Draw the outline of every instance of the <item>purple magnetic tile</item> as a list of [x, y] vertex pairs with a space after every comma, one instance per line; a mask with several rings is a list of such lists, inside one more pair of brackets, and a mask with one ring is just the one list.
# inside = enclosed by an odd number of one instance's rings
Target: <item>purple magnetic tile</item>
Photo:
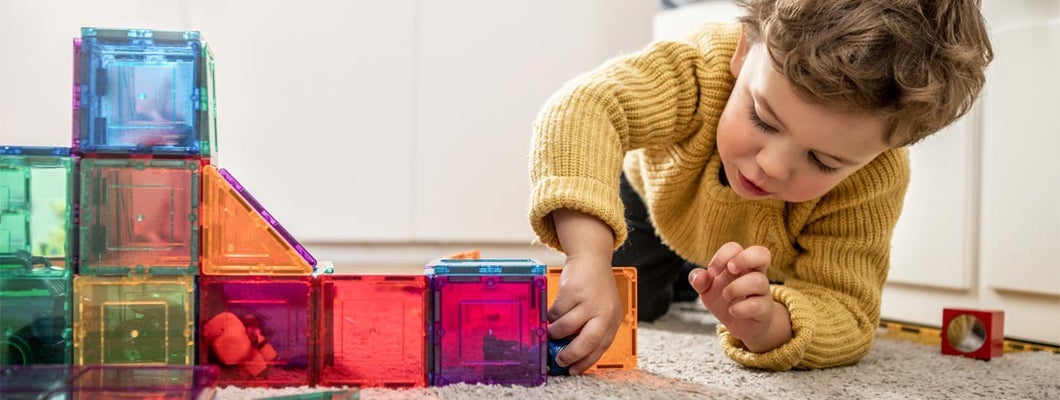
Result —
[[80, 77], [83, 66], [78, 57], [81, 49], [81, 41], [78, 37], [73, 40], [73, 58], [74, 62], [73, 85], [73, 100], [72, 105], [74, 109], [80, 108], [81, 96], [81, 82]]
[[74, 154], [80, 154], [80, 132], [82, 125], [82, 90], [81, 73], [83, 66], [83, 61], [81, 57], [82, 42], [80, 38], [74, 38], [72, 47], [73, 65], [72, 106], [72, 134], [71, 147]]
[[240, 184], [236, 178], [229, 173], [227, 169], [221, 168], [218, 173], [242, 196], [248, 201], [251, 205], [292, 247], [296, 251], [315, 269], [317, 265], [317, 260], [302, 246], [298, 240], [283, 227], [278, 220], [277, 220], [256, 200], [244, 186]]
[[432, 351], [431, 382], [437, 386], [459, 383], [475, 383], [534, 386], [545, 384], [547, 377], [547, 358], [546, 278], [542, 276], [525, 276], [432, 276]]
[[[312, 319], [313, 284], [311, 278], [307, 276], [281, 278], [264, 276], [233, 277], [227, 276], [199, 276], [199, 332], [198, 349], [200, 362], [221, 365], [219, 383], [244, 387], [255, 386], [294, 386], [311, 384], [312, 380], [310, 364], [316, 340]], [[225, 363], [222, 358], [238, 347], [232, 344], [233, 335], [240, 336], [247, 349], [254, 343], [263, 355], [266, 343], [274, 357], [251, 357], [238, 361]], [[241, 326], [234, 331], [229, 330], [233, 321]], [[255, 365], [264, 368], [255, 369]]]

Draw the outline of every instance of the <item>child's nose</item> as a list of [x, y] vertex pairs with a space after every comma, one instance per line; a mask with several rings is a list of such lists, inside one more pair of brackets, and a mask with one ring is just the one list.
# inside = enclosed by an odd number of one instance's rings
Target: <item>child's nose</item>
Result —
[[787, 150], [781, 146], [766, 146], [761, 149], [756, 156], [756, 160], [762, 170], [770, 179], [777, 180], [783, 180], [788, 178], [791, 174], [795, 165], [793, 152]]

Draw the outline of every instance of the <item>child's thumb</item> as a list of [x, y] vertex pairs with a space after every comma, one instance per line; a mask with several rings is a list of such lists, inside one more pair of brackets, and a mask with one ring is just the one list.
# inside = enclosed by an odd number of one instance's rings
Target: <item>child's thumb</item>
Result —
[[713, 281], [713, 276], [708, 270], [701, 268], [695, 268], [688, 274], [689, 283], [696, 292], [701, 295], [710, 289]]

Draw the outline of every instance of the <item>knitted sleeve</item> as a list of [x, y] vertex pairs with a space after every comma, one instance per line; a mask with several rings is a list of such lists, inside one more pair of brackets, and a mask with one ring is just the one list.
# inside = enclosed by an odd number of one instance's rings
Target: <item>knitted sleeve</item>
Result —
[[610, 226], [614, 233], [614, 247], [621, 245], [627, 236], [624, 212], [618, 189], [624, 154], [629, 150], [646, 146], [671, 144], [688, 136], [702, 123], [696, 112], [702, 82], [710, 82], [710, 73], [728, 73], [728, 63], [732, 50], [728, 49], [729, 57], [715, 57], [710, 46], [673, 42], [660, 42], [638, 53], [612, 60], [596, 70], [574, 79], [551, 98], [535, 120], [530, 159], [531, 192], [529, 218], [532, 228], [541, 242], [562, 252], [550, 214], [554, 210], [566, 208], [594, 215]]
[[803, 215], [807, 223], [795, 241], [802, 250], [794, 263], [794, 277], [772, 287], [773, 299], [787, 306], [792, 321], [793, 339], [779, 348], [760, 354], [750, 352], [724, 328], [719, 328], [719, 335], [726, 355], [744, 365], [773, 370], [824, 368], [855, 363], [870, 350], [879, 322], [881, 294], [888, 270], [892, 232], [901, 211], [904, 195], [909, 182], [909, 162], [907, 149], [896, 149], [884, 153], [866, 167], [847, 178]]

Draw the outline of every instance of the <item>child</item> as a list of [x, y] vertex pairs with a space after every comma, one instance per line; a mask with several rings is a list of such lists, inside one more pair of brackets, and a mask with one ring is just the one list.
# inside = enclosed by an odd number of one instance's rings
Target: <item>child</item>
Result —
[[[660, 42], [637, 54], [612, 60], [596, 70], [572, 81], [551, 99], [535, 122], [531, 164], [532, 197], [529, 219], [541, 242], [567, 254], [558, 295], [549, 313], [551, 338], [575, 337], [557, 359], [575, 375], [590, 367], [610, 344], [619, 323], [621, 307], [610, 269], [613, 264], [638, 267], [640, 317], [650, 321], [668, 312], [676, 279], [687, 279], [706, 308], [719, 320], [718, 335], [725, 354], [742, 365], [773, 370], [823, 368], [854, 363], [869, 351], [879, 320], [881, 293], [888, 270], [890, 241], [909, 180], [908, 146], [943, 128], [968, 111], [984, 84], [984, 69], [993, 56], [977, 1], [754, 0], [740, 2], [746, 13], [739, 24], [705, 26], [686, 43]], [[678, 275], [685, 264], [694, 266], [686, 277]]]

